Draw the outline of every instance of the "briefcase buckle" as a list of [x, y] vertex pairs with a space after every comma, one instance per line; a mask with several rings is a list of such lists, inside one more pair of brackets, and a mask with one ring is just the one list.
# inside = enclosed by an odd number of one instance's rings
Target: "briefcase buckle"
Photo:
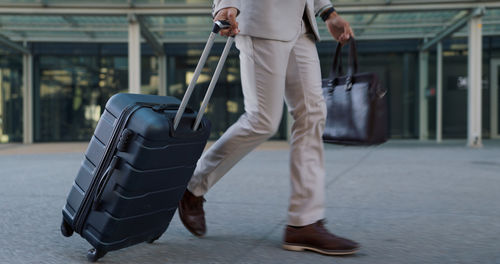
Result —
[[346, 82], [345, 89], [346, 91], [350, 91], [352, 89], [353, 85], [352, 83], [351, 76], [347, 76], [346, 78]]

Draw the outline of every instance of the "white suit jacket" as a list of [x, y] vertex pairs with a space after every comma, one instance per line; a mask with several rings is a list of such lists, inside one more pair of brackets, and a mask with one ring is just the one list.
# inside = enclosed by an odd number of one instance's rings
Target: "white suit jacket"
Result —
[[213, 11], [214, 15], [223, 8], [232, 7], [237, 8], [240, 12], [237, 20], [239, 24], [240, 34], [262, 38], [283, 41], [289, 41], [293, 39], [301, 29], [301, 21], [304, 13], [304, 9], [317, 40], [319, 40], [319, 35], [315, 15], [326, 7], [331, 5], [330, 0], [214, 0]]

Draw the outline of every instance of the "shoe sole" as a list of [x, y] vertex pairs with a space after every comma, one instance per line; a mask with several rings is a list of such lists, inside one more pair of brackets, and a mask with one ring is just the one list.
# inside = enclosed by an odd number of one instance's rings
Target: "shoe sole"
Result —
[[316, 252], [322, 254], [331, 256], [350, 255], [355, 253], [359, 251], [359, 248], [358, 248], [351, 250], [324, 250], [317, 248], [312, 247], [303, 245], [289, 244], [283, 244], [283, 248], [287, 250], [294, 251], [304, 251], [306, 250]]
[[184, 226], [189, 232], [195, 236], [200, 238], [204, 236], [205, 234], [206, 233], [202, 234], [199, 234], [193, 231], [185, 222], [183, 218], [183, 214], [181, 208], [180, 210], [180, 206], [179, 204], [178, 209], [179, 217], [181, 221]]

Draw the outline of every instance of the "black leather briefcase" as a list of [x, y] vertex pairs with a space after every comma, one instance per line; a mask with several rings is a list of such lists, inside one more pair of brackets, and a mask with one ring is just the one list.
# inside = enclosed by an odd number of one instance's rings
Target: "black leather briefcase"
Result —
[[323, 139], [327, 143], [346, 145], [374, 145], [384, 143], [388, 139], [386, 90], [381, 85], [378, 76], [373, 73], [358, 73], [358, 64], [355, 40], [351, 38], [349, 42], [349, 55], [347, 73], [343, 75], [341, 50], [342, 46], [338, 44], [331, 69], [330, 76], [322, 81], [323, 93], [327, 107], [327, 117]]

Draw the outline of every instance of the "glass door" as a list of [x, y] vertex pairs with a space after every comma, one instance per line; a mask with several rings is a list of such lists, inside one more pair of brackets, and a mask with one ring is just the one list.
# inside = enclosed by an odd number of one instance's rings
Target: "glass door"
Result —
[[500, 138], [500, 106], [499, 108], [500, 100], [500, 94], [499, 90], [500, 84], [500, 59], [493, 59], [491, 62], [491, 97], [490, 95], [491, 101], [490, 103], [491, 107], [491, 116], [490, 114], [491, 122], [491, 138]]
[[23, 117], [22, 72], [22, 56], [15, 54], [13, 55], [2, 55], [0, 58], [0, 143], [22, 142], [23, 132]]

